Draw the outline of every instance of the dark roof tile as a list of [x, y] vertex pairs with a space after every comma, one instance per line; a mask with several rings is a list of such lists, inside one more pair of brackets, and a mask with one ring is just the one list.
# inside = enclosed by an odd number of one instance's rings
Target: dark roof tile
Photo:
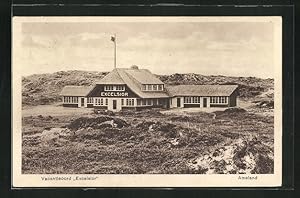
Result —
[[85, 96], [91, 91], [92, 87], [90, 86], [91, 87], [85, 86], [65, 86], [61, 92], [60, 95], [65, 96]]
[[167, 90], [170, 96], [229, 96], [236, 90], [238, 86], [236, 85], [176, 85], [178, 86], [173, 86], [167, 87]]

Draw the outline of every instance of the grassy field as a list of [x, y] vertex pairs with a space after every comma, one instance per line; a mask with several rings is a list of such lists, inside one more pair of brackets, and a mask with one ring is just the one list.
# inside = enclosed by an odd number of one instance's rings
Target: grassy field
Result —
[[146, 110], [138, 112], [126, 111], [117, 113], [105, 112], [95, 112], [90, 109], [64, 108], [60, 106], [48, 105], [23, 108], [22, 159], [22, 173], [27, 174], [107, 174], [111, 173], [124, 174], [154, 174], [158, 173], [169, 174], [235, 174], [256, 173], [260, 174], [273, 173], [273, 133], [273, 113], [264, 114], [254, 110], [247, 106], [246, 110], [237, 108], [233, 109], [209, 111], [210, 112], [179, 110], [170, 111], [152, 110]]

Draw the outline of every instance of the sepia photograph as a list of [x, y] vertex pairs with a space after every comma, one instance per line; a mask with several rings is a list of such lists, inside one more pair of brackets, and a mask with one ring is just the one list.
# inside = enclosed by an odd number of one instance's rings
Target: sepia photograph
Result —
[[94, 186], [98, 187], [117, 186], [279, 186], [281, 182], [281, 110], [281, 68], [281, 17], [266, 17], [13, 17], [13, 57], [12, 61], [13, 107], [13, 182], [16, 187], [31, 186]]

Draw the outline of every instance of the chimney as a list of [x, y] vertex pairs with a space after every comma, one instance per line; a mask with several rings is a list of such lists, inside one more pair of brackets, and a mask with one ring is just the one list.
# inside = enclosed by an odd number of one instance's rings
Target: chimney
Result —
[[135, 69], [138, 70], [139, 69], [137, 65], [133, 65], [132, 64], [131, 69]]

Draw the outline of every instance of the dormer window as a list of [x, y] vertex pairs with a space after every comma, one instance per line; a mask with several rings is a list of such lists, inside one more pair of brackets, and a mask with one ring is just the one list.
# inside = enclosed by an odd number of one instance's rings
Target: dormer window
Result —
[[146, 89], [146, 85], [142, 85], [142, 90], [145, 91]]
[[104, 87], [104, 90], [107, 91], [112, 91], [113, 90], [113, 86], [112, 85], [108, 85]]
[[158, 85], [158, 90], [162, 91], [163, 89], [163, 85]]
[[121, 85], [117, 85], [116, 88], [117, 91], [124, 91], [125, 90], [125, 86]]
[[104, 87], [104, 91], [125, 91], [125, 86], [123, 85], [105, 85]]
[[145, 91], [163, 91], [164, 89], [164, 85], [160, 84], [154, 84], [150, 85], [142, 85], [142, 90]]
[[147, 85], [147, 89], [148, 91], [152, 91], [152, 85]]

